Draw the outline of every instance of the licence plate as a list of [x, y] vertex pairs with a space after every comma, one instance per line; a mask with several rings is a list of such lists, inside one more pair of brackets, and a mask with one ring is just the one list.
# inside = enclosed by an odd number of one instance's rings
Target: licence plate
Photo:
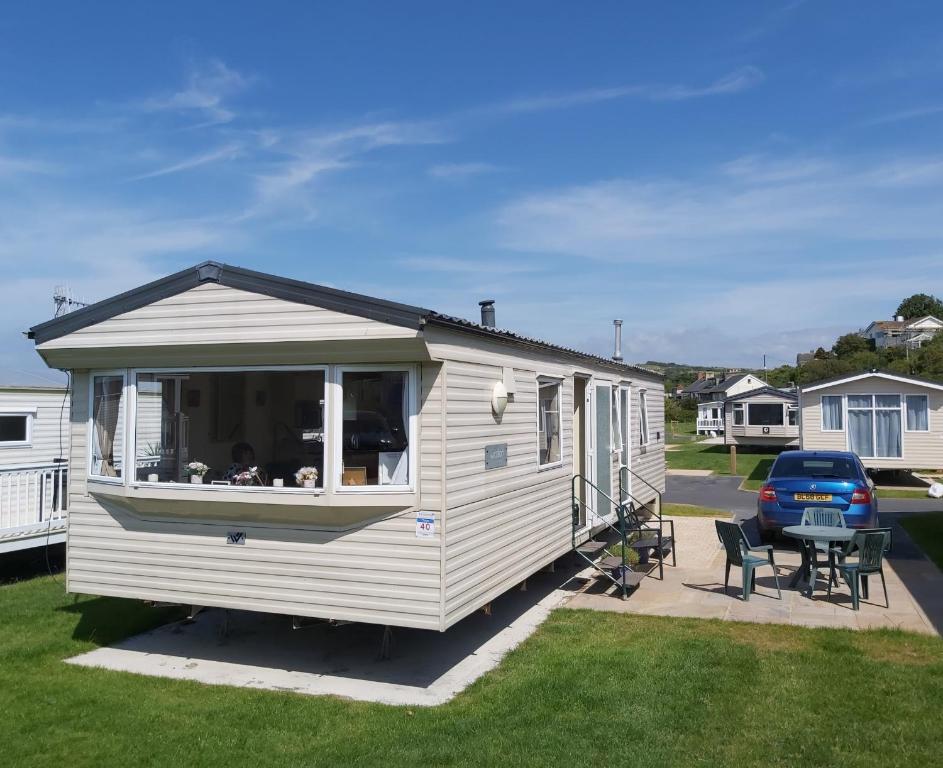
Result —
[[794, 497], [796, 501], [831, 502], [833, 497], [832, 494], [810, 493], [795, 493]]

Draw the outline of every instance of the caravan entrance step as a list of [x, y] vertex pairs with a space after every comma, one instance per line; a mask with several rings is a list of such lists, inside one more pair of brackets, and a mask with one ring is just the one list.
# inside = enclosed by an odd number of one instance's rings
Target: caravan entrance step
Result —
[[622, 575], [615, 580], [617, 585], [620, 587], [624, 586], [628, 588], [634, 588], [638, 587], [644, 578], [644, 574], [632, 571], [624, 571]]
[[592, 557], [596, 555], [601, 551], [605, 549], [607, 545], [605, 541], [589, 540], [575, 548], [577, 552], [585, 556]]
[[623, 561], [621, 557], [617, 556], [610, 556], [604, 558], [598, 562], [599, 566], [605, 569], [612, 569], [620, 567], [623, 565]]
[[[634, 549], [657, 549], [659, 545], [658, 537], [645, 537], [629, 543], [628, 546]], [[661, 538], [661, 549], [666, 552], [670, 550], [672, 543], [671, 537], [665, 537]]]

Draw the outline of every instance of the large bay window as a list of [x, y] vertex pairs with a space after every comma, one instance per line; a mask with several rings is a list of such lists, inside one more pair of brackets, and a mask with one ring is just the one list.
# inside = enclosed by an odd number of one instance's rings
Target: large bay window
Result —
[[269, 368], [144, 370], [91, 375], [89, 477], [133, 484], [255, 491], [368, 489], [401, 491], [412, 489], [415, 457], [412, 444], [416, 418], [416, 380], [411, 366], [286, 366]]
[[201, 464], [207, 467], [201, 483], [253, 487], [296, 487], [295, 472], [302, 467], [314, 467], [323, 478], [325, 375], [324, 370], [181, 372], [138, 373], [136, 379], [135, 444], [136, 481], [188, 483], [191, 464]]
[[784, 425], [784, 407], [782, 403], [749, 403], [747, 411], [748, 417], [748, 424], [751, 426], [780, 426]]

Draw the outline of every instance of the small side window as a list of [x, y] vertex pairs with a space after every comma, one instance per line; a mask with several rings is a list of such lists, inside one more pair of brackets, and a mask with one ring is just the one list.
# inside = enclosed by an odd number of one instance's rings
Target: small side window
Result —
[[26, 446], [30, 444], [31, 422], [31, 414], [0, 414], [0, 447]]

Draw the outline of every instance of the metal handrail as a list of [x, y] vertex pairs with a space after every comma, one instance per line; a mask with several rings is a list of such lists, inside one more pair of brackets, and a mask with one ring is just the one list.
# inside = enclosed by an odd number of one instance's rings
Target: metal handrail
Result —
[[[643, 483], [656, 493], [658, 513], [652, 513], [661, 520], [662, 516], [661, 512], [663, 505], [663, 496], [662, 492], [643, 477], [626, 466], [620, 466], [620, 496], [623, 492], [628, 493], [624, 489], [622, 482], [622, 470]], [[643, 504], [643, 506], [651, 512], [651, 508]]]
[[[573, 550], [592, 567], [604, 575], [621, 589], [623, 600], [627, 595], [627, 589], [625, 573], [631, 569], [627, 561], [627, 554], [628, 548], [624, 522], [625, 518], [625, 512], [623, 504], [614, 500], [592, 481], [580, 474], [575, 474], [571, 481], [572, 515], [572, 536]], [[621, 564], [620, 569], [621, 581], [615, 578], [592, 559], [577, 550], [576, 535], [580, 525], [580, 509], [581, 505], [592, 514], [606, 526], [614, 531], [620, 536], [621, 544]], [[615, 508], [620, 525], [618, 528], [590, 507], [588, 503], [579, 498], [577, 491], [577, 485], [580, 481], [608, 500]], [[608, 548], [604, 548], [605, 553], [610, 554]], [[589, 524], [590, 532], [593, 526]]]

